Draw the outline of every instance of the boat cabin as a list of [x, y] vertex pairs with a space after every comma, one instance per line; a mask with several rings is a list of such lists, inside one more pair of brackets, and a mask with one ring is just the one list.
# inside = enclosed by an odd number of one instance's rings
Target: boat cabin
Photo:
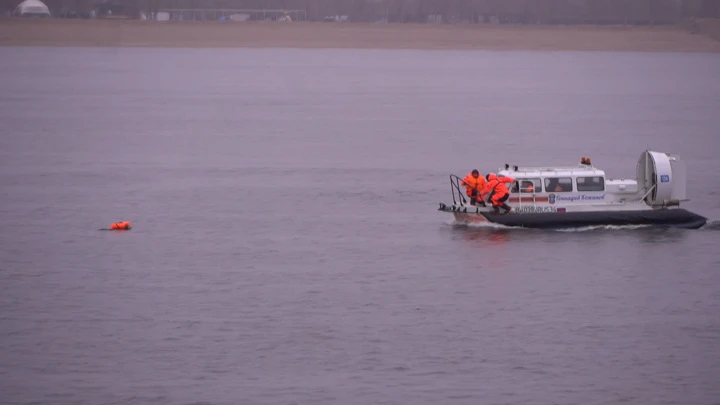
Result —
[[576, 167], [515, 167], [497, 171], [498, 175], [512, 177], [517, 180], [512, 187], [511, 193], [528, 194], [551, 193], [594, 192], [604, 192], [606, 188], [604, 171], [587, 165], [581, 165]]
[[575, 204], [590, 204], [622, 202], [638, 193], [637, 180], [615, 179], [607, 179], [604, 171], [592, 166], [589, 159], [583, 158], [578, 166], [571, 167], [521, 167], [505, 165], [505, 168], [498, 171], [498, 175], [513, 177], [517, 181], [512, 185], [511, 192], [514, 196], [510, 198], [509, 202], [523, 204], [528, 203], [532, 205], [541, 204], [553, 204], [557, 202]]

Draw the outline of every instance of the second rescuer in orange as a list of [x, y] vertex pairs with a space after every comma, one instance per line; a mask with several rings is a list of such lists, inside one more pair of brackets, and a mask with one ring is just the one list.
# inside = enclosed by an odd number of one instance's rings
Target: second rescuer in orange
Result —
[[511, 183], [515, 182], [515, 179], [511, 177], [498, 177], [493, 173], [488, 175], [487, 182], [481, 193], [484, 197], [490, 193], [490, 199], [495, 213], [499, 213], [499, 208], [503, 208], [507, 214], [512, 208], [505, 203], [509, 197], [509, 191], [505, 183]]

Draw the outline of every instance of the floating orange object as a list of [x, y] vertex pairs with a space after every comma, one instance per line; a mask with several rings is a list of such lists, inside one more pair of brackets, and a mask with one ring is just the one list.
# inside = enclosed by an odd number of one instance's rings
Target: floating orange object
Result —
[[123, 222], [118, 222], [111, 224], [110, 229], [113, 230], [127, 230], [131, 229], [131, 223], [128, 221], [121, 221]]

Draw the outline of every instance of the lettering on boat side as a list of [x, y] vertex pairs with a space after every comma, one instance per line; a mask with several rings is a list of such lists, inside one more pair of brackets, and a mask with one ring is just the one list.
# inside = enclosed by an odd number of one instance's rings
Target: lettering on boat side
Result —
[[668, 175], [661, 175], [661, 182], [669, 182], [670, 180], [670, 176]]
[[517, 213], [523, 214], [530, 213], [552, 213], [557, 211], [556, 207], [528, 206], [523, 207], [512, 208]]
[[604, 194], [596, 195], [584, 195], [586, 194], [578, 195], [566, 195], [568, 196], [560, 195], [550, 194], [548, 200], [549, 204], [553, 204], [557, 201], [569, 202], [582, 201], [593, 201], [604, 200], [605, 196]]

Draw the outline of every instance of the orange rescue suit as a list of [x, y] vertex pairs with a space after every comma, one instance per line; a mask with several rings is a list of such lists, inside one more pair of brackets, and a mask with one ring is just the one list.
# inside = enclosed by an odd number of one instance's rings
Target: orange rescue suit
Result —
[[482, 195], [485, 196], [489, 193], [493, 192], [492, 193], [491, 201], [494, 206], [501, 205], [505, 200], [501, 201], [505, 196], [509, 195], [509, 191], [505, 183], [511, 183], [515, 182], [515, 179], [511, 177], [498, 177], [494, 174], [490, 174], [488, 177], [488, 181], [485, 185], [482, 191]]
[[485, 178], [479, 175], [477, 178], [473, 177], [472, 173], [470, 173], [462, 180], [462, 184], [466, 187], [466, 192], [469, 197], [475, 197], [479, 202], [480, 198], [481, 192], [485, 186]]

